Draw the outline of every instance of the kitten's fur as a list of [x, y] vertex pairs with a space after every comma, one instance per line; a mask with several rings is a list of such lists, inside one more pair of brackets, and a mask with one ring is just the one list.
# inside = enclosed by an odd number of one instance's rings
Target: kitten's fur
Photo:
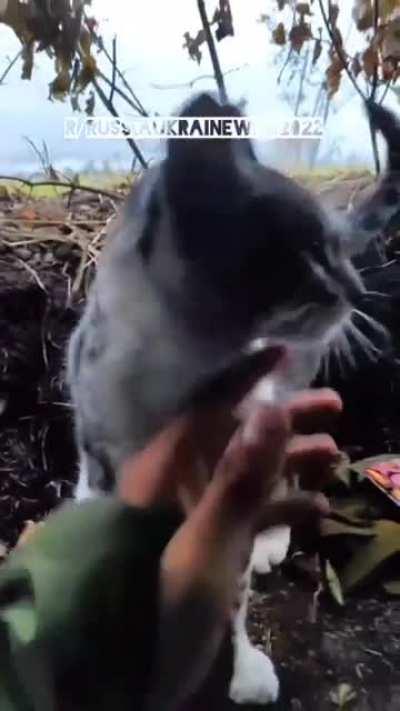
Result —
[[[192, 389], [234, 360], [256, 338], [287, 344], [293, 357], [291, 367], [280, 380], [268, 381], [264, 398], [277, 399], [289, 389], [307, 386], [317, 373], [321, 355], [362, 294], [362, 284], [349, 259], [356, 243], [360, 252], [383, 221], [393, 214], [399, 195], [393, 176], [400, 159], [391, 151], [390, 174], [372, 202], [364, 206], [345, 223], [335, 220], [309, 193], [284, 176], [259, 164], [248, 140], [169, 140], [167, 159], [148, 170], [131, 194], [103, 253], [82, 320], [73, 335], [69, 351], [69, 380], [76, 413], [76, 433], [82, 463], [77, 497], [114, 489], [114, 474], [124, 458], [142, 447], [179, 407]], [[231, 697], [238, 702], [264, 702], [276, 700], [279, 685], [270, 660], [250, 645], [245, 628], [246, 595], [235, 626], [236, 658]], [[286, 557], [290, 531], [282, 528], [256, 546], [253, 559], [264, 570]], [[201, 95], [184, 107], [183, 116], [225, 116], [240, 115], [235, 106], [222, 106], [208, 95]], [[398, 135], [388, 114], [378, 107], [371, 106], [371, 116], [389, 140]]]

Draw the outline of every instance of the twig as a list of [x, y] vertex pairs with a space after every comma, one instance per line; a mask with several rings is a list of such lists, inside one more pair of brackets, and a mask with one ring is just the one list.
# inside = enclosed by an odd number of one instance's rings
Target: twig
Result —
[[[376, 174], [378, 176], [380, 173], [380, 162], [377, 138], [377, 132], [370, 117], [369, 120], [369, 125], [371, 138], [371, 142]], [[370, 98], [373, 102], [375, 99], [378, 86], [378, 64], [375, 65], [371, 86]], [[374, 0], [374, 4], [373, 8], [374, 12], [374, 39], [375, 39], [378, 31], [379, 13], [379, 0]]]
[[[203, 80], [210, 79], [216, 79], [213, 75], [204, 74], [196, 77], [188, 82], [181, 83], [175, 84], [164, 84], [150, 83], [151, 87], [158, 90], [168, 90], [186, 88], [192, 88], [196, 82]], [[223, 75], [224, 77], [230, 74], [250, 66], [249, 63], [245, 63], [245, 64], [232, 68], [224, 72]]]
[[23, 51], [21, 49], [9, 63], [2, 75], [0, 77], [0, 85], [3, 83], [8, 74], [21, 56]]
[[62, 188], [66, 188], [72, 191], [78, 191], [78, 190], [104, 196], [112, 199], [123, 200], [125, 196], [109, 191], [89, 186], [67, 182], [52, 180], [36, 181], [38, 182], [31, 181], [26, 178], [4, 175], [0, 175], [0, 180], [11, 182], [18, 182], [32, 188], [43, 186], [50, 186]]
[[[107, 77], [101, 70], [97, 69], [97, 77], [106, 83], [110, 88], [110, 89], [114, 88], [113, 89], [114, 93], [118, 95], [135, 111], [141, 114], [142, 113], [137, 111], [137, 107], [133, 100], [121, 89], [116, 85], [113, 87], [112, 80]], [[148, 114], [145, 115], [148, 116]]]
[[[96, 92], [103, 104], [107, 109], [112, 116], [119, 119], [118, 113], [113, 103], [109, 101], [108, 97], [106, 95], [103, 90], [99, 85], [97, 80], [93, 78], [92, 84]], [[125, 138], [132, 151], [137, 158], [143, 168], [145, 169], [148, 167], [147, 162], [144, 157], [140, 149], [134, 140], [129, 136], [129, 132], [127, 128], [121, 123], [122, 130], [125, 135]]]
[[25, 268], [34, 279], [37, 284], [41, 290], [45, 293], [47, 293], [47, 291], [44, 285], [37, 272], [28, 264], [21, 259], [17, 257], [17, 260], [23, 268]]
[[[122, 71], [115, 65], [115, 71], [117, 76], [130, 94], [134, 102], [134, 107], [137, 112], [144, 117], [147, 117], [149, 115], [140, 101], [138, 97], [137, 97], [129, 83], [126, 79]], [[109, 52], [105, 46], [102, 37], [95, 32], [94, 29], [90, 29], [91, 35], [98, 48], [100, 53], [104, 54], [104, 55], [111, 64], [113, 64], [113, 59]], [[86, 21], [88, 19], [86, 15], [85, 17]], [[116, 87], [115, 91], [119, 93]]]
[[116, 83], [117, 58], [116, 45], [116, 36], [114, 36], [112, 42], [112, 71], [111, 88], [109, 98], [109, 102], [112, 103], [114, 95]]
[[216, 81], [218, 88], [220, 101], [225, 104], [228, 100], [224, 79], [219, 60], [218, 54], [217, 52], [207, 16], [204, 0], [197, 0], [197, 3], [200, 16], [207, 43]]
[[[330, 22], [327, 15], [326, 10], [323, 4], [323, 0], [318, 0], [319, 5], [321, 14], [327, 31], [330, 37], [332, 44], [342, 63], [344, 69], [354, 88], [364, 102], [366, 97], [365, 97], [362, 91], [358, 85], [349, 68], [347, 63], [346, 56], [342, 48], [338, 42], [336, 37], [331, 27]], [[330, 5], [330, 0], [329, 0], [329, 7]]]

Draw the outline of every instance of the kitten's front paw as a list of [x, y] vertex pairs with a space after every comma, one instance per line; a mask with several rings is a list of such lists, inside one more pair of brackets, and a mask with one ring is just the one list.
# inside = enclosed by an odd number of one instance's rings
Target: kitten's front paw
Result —
[[251, 561], [251, 567], [257, 574], [266, 574], [270, 572], [272, 567], [281, 564], [286, 557], [290, 543], [290, 528], [286, 526], [280, 526], [269, 529], [258, 535], [255, 540]]
[[235, 661], [234, 674], [230, 685], [229, 696], [231, 700], [238, 704], [267, 704], [276, 702], [279, 695], [279, 681], [277, 677], [271, 660], [258, 649], [249, 644], [239, 654]]

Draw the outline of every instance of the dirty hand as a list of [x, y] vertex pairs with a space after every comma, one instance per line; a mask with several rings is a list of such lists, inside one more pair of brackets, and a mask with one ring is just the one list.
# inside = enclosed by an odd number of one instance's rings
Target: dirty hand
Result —
[[[161, 432], [141, 454], [124, 464], [120, 481], [120, 496], [133, 506], [148, 507], [180, 500], [187, 517], [165, 549], [161, 563], [161, 609], [158, 660], [151, 697], [146, 708], [175, 709], [198, 688], [210, 668], [224, 634], [236, 593], [238, 578], [248, 555], [255, 531], [276, 525], [305, 523], [329, 512], [328, 503], [322, 495], [299, 492], [283, 500], [269, 500], [269, 495], [281, 478], [299, 474], [309, 490], [324, 484], [338, 453], [335, 443], [327, 434], [313, 434], [320, 421], [341, 411], [341, 399], [330, 389], [300, 392], [284, 406], [256, 405], [239, 425], [232, 414], [236, 406], [260, 378], [273, 370], [282, 353], [277, 349], [268, 349], [249, 358], [246, 365], [217, 389], [209, 400], [201, 398], [199, 403]], [[198, 479], [199, 454], [213, 472], [208, 484]], [[187, 496], [179, 496], [183, 488]]]

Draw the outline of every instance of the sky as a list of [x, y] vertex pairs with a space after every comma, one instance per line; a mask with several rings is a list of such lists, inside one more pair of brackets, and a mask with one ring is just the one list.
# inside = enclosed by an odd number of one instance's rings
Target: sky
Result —
[[[106, 42], [110, 46], [113, 35], [117, 35], [118, 63], [147, 110], [164, 115], [173, 114], [192, 91], [215, 89], [209, 57], [205, 48], [200, 68], [183, 49], [183, 33], [188, 30], [194, 36], [200, 27], [196, 0], [128, 0], [93, 0], [92, 8]], [[22, 170], [36, 170], [37, 162], [25, 136], [40, 145], [45, 139], [53, 164], [80, 168], [91, 159], [98, 163], [108, 159], [114, 167], [129, 165], [131, 155], [125, 141], [66, 141], [63, 136], [64, 117], [72, 115], [69, 102], [48, 101], [48, 85], [54, 75], [53, 63], [43, 53], [37, 55], [32, 81], [23, 81], [20, 77], [20, 63], [15, 66], [0, 89], [0, 173], [15, 173]], [[278, 70], [272, 62], [277, 50], [270, 42], [268, 28], [256, 20], [276, 4], [276, 0], [231, 0], [235, 34], [218, 44], [218, 50], [230, 97], [234, 101], [246, 98], [248, 115], [263, 115], [273, 112], [276, 117], [288, 116], [289, 109], [281, 98], [276, 79]], [[320, 148], [321, 160], [330, 153], [333, 143], [340, 146], [339, 160], [369, 164], [371, 159], [368, 138], [368, 130], [357, 99], [345, 86]], [[0, 24], [0, 76], [19, 48], [19, 42], [7, 26]], [[351, 1], [340, 0], [342, 28], [346, 30], [350, 23]], [[154, 146], [143, 143], [142, 148], [147, 157], [153, 158]], [[269, 146], [257, 145], [260, 156], [268, 158]], [[216, 5], [216, 0], [207, 0], [206, 5], [210, 15]], [[199, 76], [207, 78], [197, 80], [191, 89], [187, 84]], [[101, 115], [105, 111], [98, 107], [95, 113]]]

